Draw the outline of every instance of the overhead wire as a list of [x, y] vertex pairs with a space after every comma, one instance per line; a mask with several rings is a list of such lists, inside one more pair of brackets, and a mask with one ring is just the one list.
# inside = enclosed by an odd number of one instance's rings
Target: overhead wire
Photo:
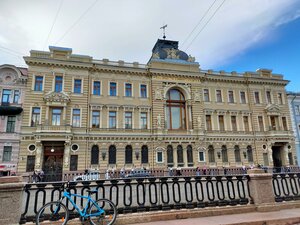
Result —
[[206, 11], [197, 24], [189, 34], [183, 42], [182, 45], [183, 47], [186, 42], [198, 27], [202, 21], [206, 16], [210, 10], [216, 2], [218, 0], [214, 0], [214, 1]]
[[48, 34], [47, 38], [44, 44], [43, 50], [45, 49], [46, 45], [48, 42], [50, 36], [52, 32], [53, 28], [55, 24], [60, 11], [62, 6], [62, 4], [64, 0], [61, 0], [57, 11], [54, 19], [50, 30]]
[[75, 26], [85, 15], [98, 1], [99, 0], [95, 0], [84, 12], [69, 28], [55, 43], [55, 45], [63, 39]]
[[185, 50], [185, 51], [188, 50], [188, 49], [196, 39], [199, 35], [205, 28], [212, 19], [223, 5], [224, 4], [226, 0], [223, 0], [223, 1], [218, 7], [212, 15], [201, 29], [193, 39], [190, 43]]

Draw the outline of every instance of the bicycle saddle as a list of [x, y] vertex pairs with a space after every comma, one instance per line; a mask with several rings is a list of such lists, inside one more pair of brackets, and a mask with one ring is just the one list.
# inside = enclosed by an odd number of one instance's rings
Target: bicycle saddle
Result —
[[96, 190], [86, 190], [86, 192], [90, 193], [88, 194], [93, 194], [99, 192]]

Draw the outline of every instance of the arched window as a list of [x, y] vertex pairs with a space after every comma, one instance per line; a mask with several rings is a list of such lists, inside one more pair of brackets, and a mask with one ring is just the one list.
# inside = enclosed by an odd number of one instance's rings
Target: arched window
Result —
[[212, 145], [211, 144], [208, 148], [208, 156], [209, 162], [215, 162], [215, 156], [214, 149]]
[[109, 148], [109, 164], [116, 164], [116, 147], [113, 145], [112, 144]]
[[234, 148], [235, 161], [237, 162], [241, 162], [241, 160], [240, 149], [238, 145], [235, 145]]
[[97, 145], [93, 145], [95, 146], [92, 146], [91, 153], [91, 164], [99, 164], [99, 147]]
[[185, 100], [183, 95], [179, 90], [175, 89], [170, 89], [167, 94], [166, 107], [166, 123], [167, 129], [186, 129], [186, 119], [185, 104]]
[[147, 145], [143, 145], [141, 151], [141, 163], [146, 163], [144, 164], [148, 163], [148, 149]]
[[178, 145], [177, 148], [177, 158], [178, 166], [183, 166], [184, 165], [183, 156], [183, 149], [181, 145]]
[[253, 153], [252, 148], [249, 144], [249, 146], [247, 146], [247, 152], [248, 162], [253, 162]]
[[193, 146], [189, 145], [187, 147], [187, 158], [188, 166], [193, 166], [193, 154], [192, 147]]
[[131, 145], [127, 145], [125, 149], [125, 164], [132, 164], [132, 147]]
[[168, 166], [173, 167], [173, 162], [174, 164], [173, 159], [173, 149], [172, 145], [168, 145], [167, 148], [167, 162]]
[[222, 148], [222, 152], [221, 150], [222, 156], [222, 162], [228, 162], [227, 148], [226, 145], [223, 145]]

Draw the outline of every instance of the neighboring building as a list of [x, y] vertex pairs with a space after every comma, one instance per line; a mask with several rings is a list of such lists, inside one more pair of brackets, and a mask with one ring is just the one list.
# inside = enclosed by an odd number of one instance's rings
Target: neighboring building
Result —
[[295, 144], [297, 156], [298, 160], [297, 160], [296, 164], [300, 165], [299, 159], [300, 155], [300, 93], [292, 92], [287, 92], [287, 95], [289, 104], [290, 114], [291, 112], [292, 127], [294, 132], [295, 140]]
[[0, 170], [0, 176], [7, 176], [16, 173], [17, 169], [17, 165], [19, 158], [20, 138], [20, 134], [23, 106], [23, 102], [25, 94], [25, 87], [27, 79], [27, 69], [5, 64], [0, 66], [0, 94], [1, 98], [0, 107]]
[[19, 173], [30, 172], [34, 169], [43, 169], [46, 174], [56, 174], [60, 180], [61, 173], [92, 168], [100, 170], [139, 167], [167, 169], [169, 167], [194, 167], [198, 166], [221, 167], [233, 167], [245, 165], [260, 164], [279, 167], [294, 164], [295, 146], [285, 89], [288, 81], [284, 80], [282, 75], [274, 74], [270, 70], [264, 69], [242, 74], [200, 70], [199, 64], [190, 56], [178, 49], [178, 41], [158, 40], [152, 51], [152, 55], [146, 66], [138, 63], [113, 62], [106, 59], [96, 60], [89, 56], [71, 54], [73, 49], [56, 47], [50, 47], [50, 52], [32, 50], [30, 56], [24, 58], [28, 66], [28, 81], [22, 126], [21, 159], [18, 169]]

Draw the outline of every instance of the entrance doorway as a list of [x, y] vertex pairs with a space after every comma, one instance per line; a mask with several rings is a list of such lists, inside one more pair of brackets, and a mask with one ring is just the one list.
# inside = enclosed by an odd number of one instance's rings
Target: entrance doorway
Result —
[[273, 146], [272, 149], [273, 165], [276, 169], [277, 172], [280, 172], [281, 170], [282, 165], [281, 150], [281, 146]]
[[61, 181], [62, 179], [63, 158], [64, 152], [64, 143], [62, 142], [57, 142], [54, 144], [48, 143], [44, 144], [44, 157], [43, 170], [45, 175], [44, 176], [44, 181], [48, 182], [53, 181]]

